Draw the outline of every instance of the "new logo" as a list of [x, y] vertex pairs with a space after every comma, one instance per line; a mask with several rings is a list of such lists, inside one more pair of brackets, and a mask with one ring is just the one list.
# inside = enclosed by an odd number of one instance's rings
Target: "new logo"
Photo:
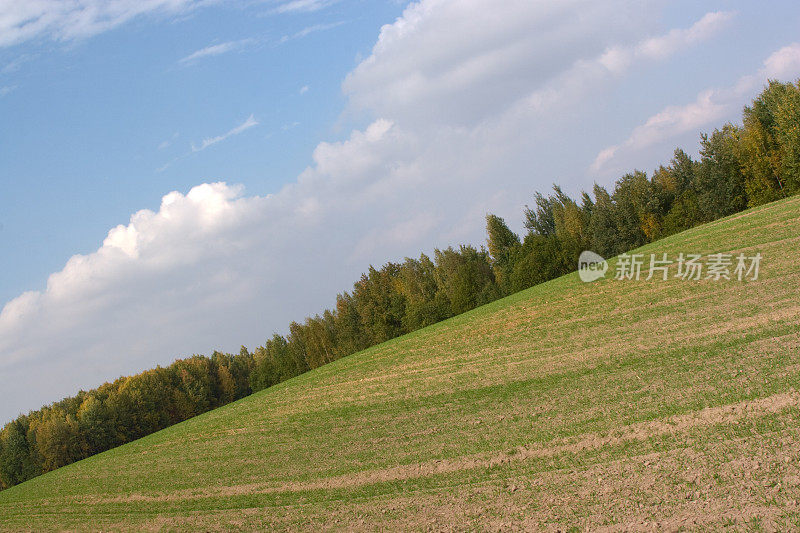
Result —
[[598, 254], [591, 251], [583, 251], [579, 257], [578, 273], [580, 278], [583, 282], [588, 283], [595, 281], [604, 277], [608, 269], [608, 263], [603, 257]]

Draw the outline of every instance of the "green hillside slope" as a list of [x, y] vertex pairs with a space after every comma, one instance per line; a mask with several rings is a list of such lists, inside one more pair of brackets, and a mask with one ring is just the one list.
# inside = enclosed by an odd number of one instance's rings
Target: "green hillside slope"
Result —
[[800, 198], [796, 197], [732, 216], [646, 246], [641, 253], [761, 253], [763, 257], [758, 281], [613, 280], [614, 262], [605, 280], [586, 285], [572, 274], [349, 357], [140, 440], [54, 471], [0, 493], [0, 529], [253, 529], [258, 528], [453, 529], [517, 526], [521, 528], [661, 528], [737, 526], [787, 529], [800, 525], [800, 278]]

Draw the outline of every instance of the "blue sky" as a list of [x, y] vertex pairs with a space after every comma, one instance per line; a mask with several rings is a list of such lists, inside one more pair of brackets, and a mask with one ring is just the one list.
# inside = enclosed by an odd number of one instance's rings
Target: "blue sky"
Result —
[[[54, 41], [49, 35], [0, 49], [0, 85], [10, 91], [0, 99], [0, 115], [7, 126], [0, 130], [0, 167], [3, 193], [0, 197], [0, 269], [0, 300], [5, 302], [25, 290], [42, 288], [48, 274], [61, 268], [70, 255], [94, 251], [112, 226], [126, 222], [131, 213], [145, 207], [157, 207], [162, 195], [172, 190], [185, 190], [204, 181], [221, 179], [246, 185], [255, 194], [271, 193], [300, 174], [318, 140], [340, 137], [345, 124], [338, 120], [345, 103], [339, 84], [360, 56], [369, 53], [381, 24], [392, 22], [403, 10], [396, 2], [359, 1], [338, 3], [322, 10], [274, 13], [274, 3], [220, 4], [171, 17], [160, 14], [138, 18], [92, 37]], [[227, 142], [192, 155], [191, 144], [225, 133], [252, 115], [259, 126]], [[205, 48], [236, 42], [228, 52], [181, 63], [181, 59]]]
[[667, 162], [675, 145], [696, 152], [698, 135], [733, 119], [770, 77], [793, 80], [800, 76], [800, 9], [792, 2], [643, 2], [428, 0], [410, 4], [395, 1], [273, 0], [239, 2], [198, 0], [84, 0], [78, 3], [43, 0], [37, 3], [0, 2], [0, 283], [0, 421], [85, 388], [186, 355], [260, 344], [274, 331], [330, 305], [368, 266], [463, 242], [482, 244], [484, 214], [496, 212], [520, 230], [523, 206], [556, 181], [572, 194], [597, 182], [607, 185], [626, 171]]

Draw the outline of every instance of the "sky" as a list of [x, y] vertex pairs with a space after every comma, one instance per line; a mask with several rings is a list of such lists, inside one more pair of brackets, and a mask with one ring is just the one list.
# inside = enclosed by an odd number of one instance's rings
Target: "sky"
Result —
[[800, 77], [800, 7], [793, 2], [651, 1], [423, 0], [411, 3], [388, 0], [36, 0], [0, 0], [0, 424], [22, 413], [117, 378], [194, 354], [253, 348], [290, 323], [328, 308], [368, 267], [453, 245], [485, 243], [484, 216], [491, 211], [521, 232], [524, 205], [557, 182], [573, 195], [597, 183], [608, 186], [631, 169], [650, 171], [669, 160], [676, 145], [697, 154], [699, 134], [740, 118], [742, 108], [771, 79], [793, 81]]

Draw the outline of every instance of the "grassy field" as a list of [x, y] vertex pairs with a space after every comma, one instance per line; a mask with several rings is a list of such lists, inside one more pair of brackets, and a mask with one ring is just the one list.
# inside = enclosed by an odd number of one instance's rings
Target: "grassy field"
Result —
[[610, 529], [689, 529], [784, 530], [800, 526], [800, 197], [737, 215], [643, 247], [642, 253], [760, 252], [763, 257], [759, 281], [622, 281], [607, 279], [587, 285], [573, 273], [436, 325], [370, 349], [132, 443], [50, 473], [0, 493], [0, 529], [302, 529]]

